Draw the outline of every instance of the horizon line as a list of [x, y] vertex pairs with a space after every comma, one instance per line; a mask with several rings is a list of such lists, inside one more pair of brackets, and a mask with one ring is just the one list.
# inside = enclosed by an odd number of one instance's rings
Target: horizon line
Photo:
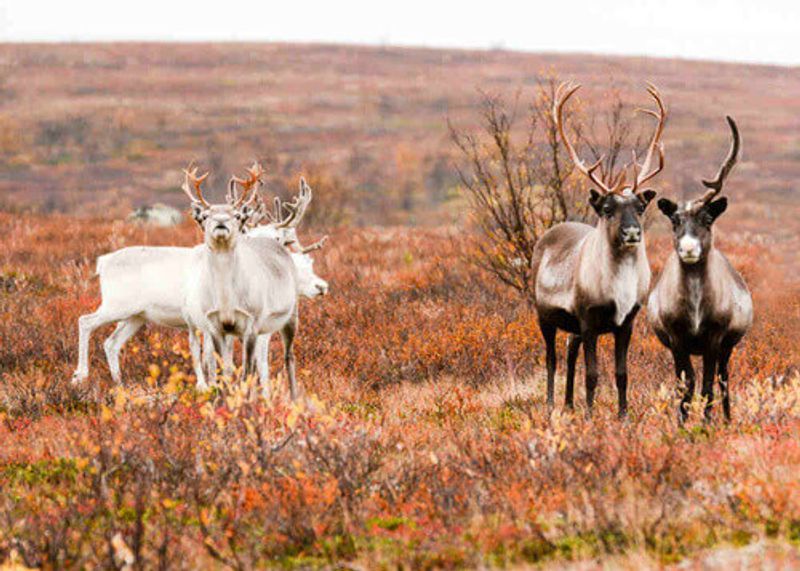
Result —
[[285, 40], [226, 38], [205, 39], [201, 38], [186, 39], [132, 38], [99, 39], [35, 38], [0, 40], [0, 48], [15, 45], [86, 45], [131, 44], [176, 45], [208, 44], [247, 45], [326, 46], [332, 47], [384, 49], [389, 48], [432, 51], [454, 51], [486, 53], [491, 52], [505, 52], [526, 55], [561, 56], [583, 56], [603, 58], [670, 60], [686, 61], [692, 63], [711, 63], [729, 65], [742, 65], [788, 69], [800, 68], [800, 62], [792, 63], [771, 60], [745, 59], [714, 59], [681, 55], [656, 55], [641, 53], [599, 52], [590, 52], [565, 48], [551, 48], [538, 50], [507, 46], [500, 42], [483, 47], [456, 45], [434, 45], [396, 42], [352, 41], [300, 40]]

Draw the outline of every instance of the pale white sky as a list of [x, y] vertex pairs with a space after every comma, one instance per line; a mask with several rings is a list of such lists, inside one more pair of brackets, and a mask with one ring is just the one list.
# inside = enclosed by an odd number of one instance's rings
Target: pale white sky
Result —
[[457, 1], [413, 0], [393, 2], [346, 0], [299, 1], [195, 0], [191, 2], [162, 0], [0, 0], [0, 41], [96, 41], [129, 40], [188, 41], [204, 40], [235, 41], [288, 41], [412, 45], [435, 47], [503, 48], [520, 50], [622, 54], [800, 65], [800, 0], [526, 0], [515, 2], [509, 0]]

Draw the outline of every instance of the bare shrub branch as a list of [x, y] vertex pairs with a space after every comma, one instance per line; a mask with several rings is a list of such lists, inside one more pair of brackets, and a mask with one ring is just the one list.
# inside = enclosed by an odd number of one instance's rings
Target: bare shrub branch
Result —
[[[529, 108], [524, 132], [514, 127], [519, 95], [509, 107], [500, 96], [482, 93], [480, 117], [484, 133], [481, 137], [449, 125], [451, 138], [462, 159], [456, 167], [463, 195], [468, 199], [471, 221], [476, 231], [476, 237], [468, 255], [471, 261], [530, 300], [531, 280], [531, 264], [534, 246], [542, 234], [553, 225], [566, 221], [588, 221], [593, 214], [585, 198], [587, 189], [583, 180], [572, 176], [573, 166], [563, 149], [552, 114], [553, 103], [559, 80], [551, 76], [540, 81]], [[566, 120], [578, 145], [584, 144], [595, 157], [605, 154], [604, 172], [611, 173], [622, 159], [621, 154], [631, 134], [631, 122], [623, 112], [624, 106], [617, 92], [612, 95], [611, 109], [605, 116], [605, 131], [602, 145], [590, 141], [581, 127], [582, 121], [574, 121], [575, 111], [565, 111]]]

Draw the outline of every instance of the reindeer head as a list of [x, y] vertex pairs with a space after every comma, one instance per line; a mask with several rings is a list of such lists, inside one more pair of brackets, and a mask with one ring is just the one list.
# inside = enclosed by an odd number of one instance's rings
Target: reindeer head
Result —
[[297, 272], [297, 279], [298, 293], [304, 297], [313, 298], [318, 296], [327, 294], [329, 287], [328, 282], [316, 275], [313, 269], [314, 260], [308, 253], [290, 253]]
[[[634, 150], [632, 162], [627, 166], [633, 169], [633, 184], [628, 184], [626, 178], [627, 168], [623, 169], [616, 175], [612, 172], [606, 173], [603, 164], [603, 155], [591, 165], [587, 166], [581, 159], [565, 133], [563, 117], [563, 108], [567, 100], [579, 89], [580, 85], [561, 84], [556, 92], [553, 111], [554, 120], [569, 155], [579, 172], [585, 175], [592, 183], [589, 202], [600, 219], [600, 226], [604, 227], [609, 242], [618, 250], [632, 250], [638, 247], [643, 238], [642, 218], [648, 205], [656, 195], [656, 191], [644, 187], [645, 183], [656, 176], [664, 167], [664, 152], [661, 138], [666, 118], [666, 111], [659, 93], [653, 85], [648, 85], [648, 92], [656, 102], [657, 110], [641, 110], [657, 118], [658, 122], [643, 163], [639, 165]], [[657, 154], [658, 164], [653, 167], [652, 163]]]
[[184, 170], [185, 178], [182, 188], [191, 201], [192, 215], [194, 219], [203, 230], [205, 243], [213, 250], [230, 250], [235, 246], [237, 237], [244, 229], [251, 212], [250, 207], [253, 193], [251, 191], [249, 200], [245, 201], [248, 196], [247, 192], [243, 193], [242, 198], [233, 203], [217, 204], [209, 204], [204, 198], [201, 186], [207, 177], [209, 173], [198, 176], [197, 167], [191, 166]]
[[658, 200], [658, 206], [662, 213], [669, 218], [672, 224], [674, 245], [677, 253], [684, 264], [695, 264], [705, 259], [713, 244], [712, 226], [715, 221], [727, 208], [727, 197], [713, 200], [722, 190], [725, 181], [736, 163], [740, 149], [741, 141], [736, 123], [730, 116], [726, 116], [732, 135], [731, 147], [714, 180], [702, 180], [703, 185], [709, 189], [698, 199], [679, 204], [665, 198]]
[[[313, 193], [305, 178], [300, 178], [299, 193], [291, 202], [283, 202], [275, 196], [273, 211], [269, 212], [262, 200], [257, 198], [258, 204], [250, 220], [251, 225], [257, 225], [263, 221], [267, 222], [252, 230], [250, 234], [274, 239], [288, 250], [297, 271], [298, 287], [299, 294], [311, 298], [326, 294], [329, 288], [328, 283], [314, 273], [313, 268], [314, 261], [310, 253], [316, 250], [321, 249], [327, 240], [327, 236], [308, 246], [302, 246], [297, 236], [296, 229], [303, 217], [312, 199]], [[235, 197], [235, 188], [231, 187], [229, 202]]]

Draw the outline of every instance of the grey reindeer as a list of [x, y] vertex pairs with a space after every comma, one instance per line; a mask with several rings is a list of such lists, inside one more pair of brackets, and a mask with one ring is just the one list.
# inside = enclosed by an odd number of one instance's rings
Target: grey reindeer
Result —
[[719, 373], [721, 397], [725, 420], [731, 420], [728, 365], [733, 350], [751, 326], [753, 317], [752, 299], [744, 280], [714, 243], [713, 224], [727, 208], [727, 197], [716, 198], [737, 161], [741, 144], [737, 125], [731, 117], [726, 117], [732, 134], [730, 149], [715, 179], [701, 181], [708, 190], [698, 199], [679, 204], [665, 198], [658, 200], [658, 208], [672, 223], [674, 248], [649, 298], [648, 316], [658, 338], [673, 353], [675, 372], [681, 383], [682, 396], [679, 413], [680, 422], [685, 421], [695, 388], [695, 375], [691, 361], [691, 355], [701, 355], [703, 363], [702, 396], [706, 399], [705, 418], [710, 417], [712, 407], [714, 378]]
[[641, 221], [647, 206], [656, 194], [654, 190], [644, 188], [644, 184], [658, 174], [665, 166], [661, 140], [667, 112], [656, 88], [650, 84], [648, 91], [657, 104], [657, 111], [646, 111], [658, 120], [643, 163], [640, 167], [633, 154], [633, 184], [626, 183], [626, 168], [616, 175], [603, 172], [603, 156], [591, 166], [584, 164], [566, 135], [563, 122], [563, 106], [579, 87], [562, 84], [557, 91], [553, 109], [554, 119], [563, 142], [576, 168], [591, 181], [590, 203], [599, 217], [596, 226], [573, 222], [561, 223], [548, 230], [536, 244], [532, 262], [534, 297], [540, 328], [546, 344], [547, 384], [547, 404], [552, 409], [554, 402], [554, 382], [556, 367], [556, 336], [559, 329], [569, 333], [567, 364], [566, 407], [573, 407], [575, 366], [581, 343], [584, 347], [586, 370], [586, 397], [589, 413], [592, 409], [598, 377], [596, 347], [599, 334], [613, 333], [615, 340], [616, 381], [618, 393], [619, 417], [625, 417], [627, 410], [627, 356], [634, 319], [645, 299], [650, 283], [651, 272], [647, 258]]

